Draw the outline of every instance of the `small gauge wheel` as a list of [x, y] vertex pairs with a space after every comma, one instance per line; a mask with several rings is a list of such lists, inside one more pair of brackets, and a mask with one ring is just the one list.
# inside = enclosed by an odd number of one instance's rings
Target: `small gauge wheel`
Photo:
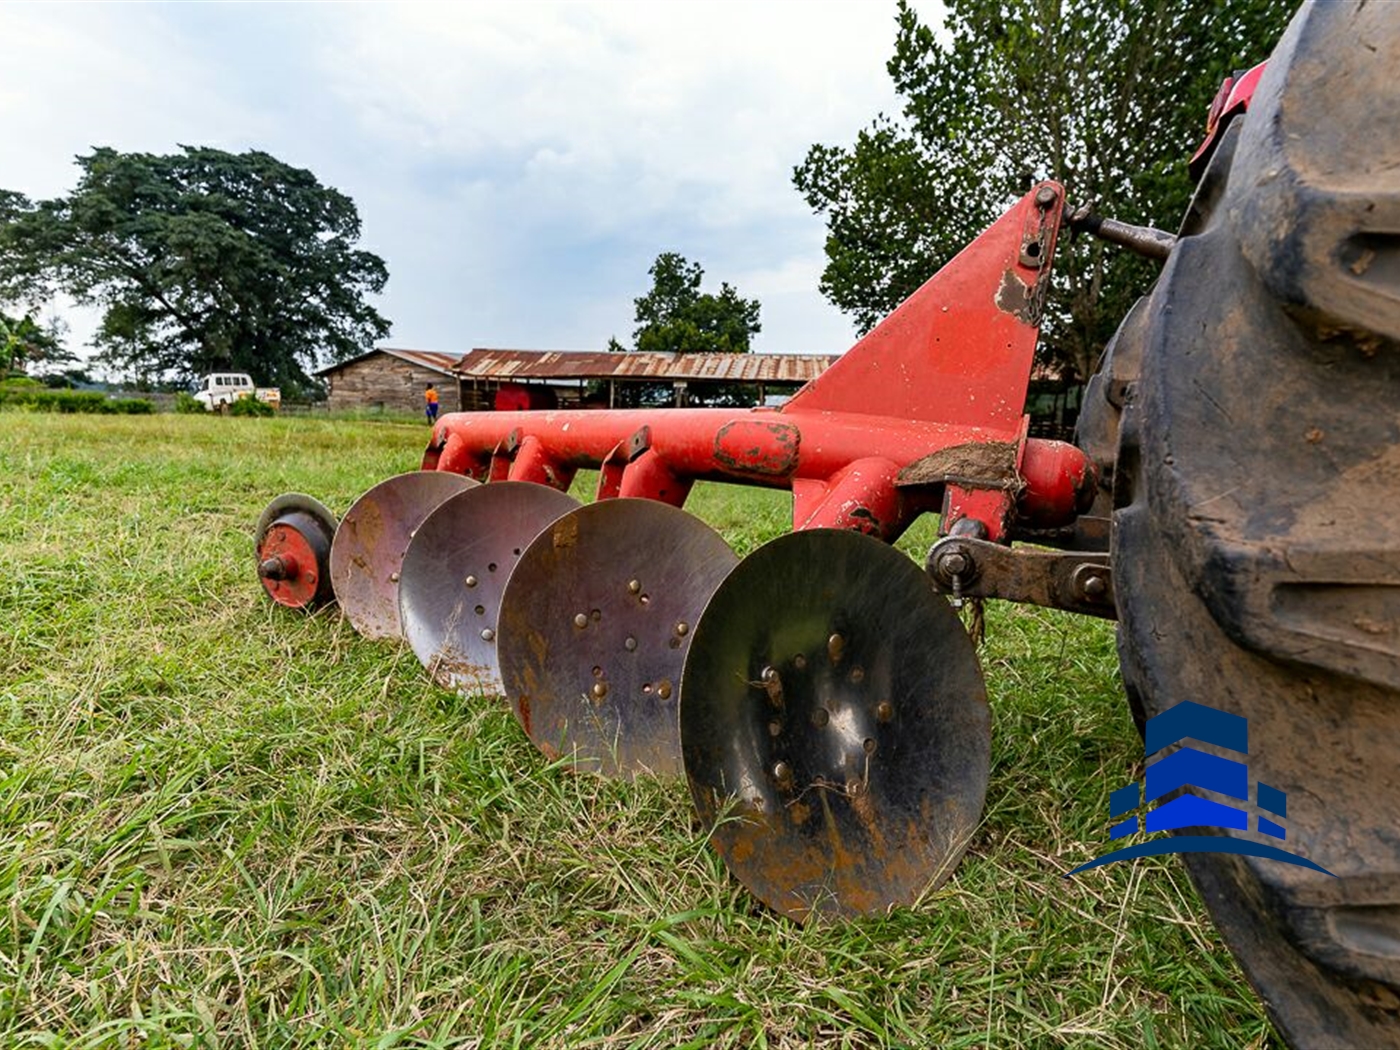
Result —
[[288, 493], [275, 498], [262, 513], [257, 526], [255, 541], [258, 575], [265, 591], [271, 600], [282, 606], [309, 611], [334, 599], [329, 565], [331, 545], [337, 525], [335, 517], [326, 507], [312, 497], [298, 493]]

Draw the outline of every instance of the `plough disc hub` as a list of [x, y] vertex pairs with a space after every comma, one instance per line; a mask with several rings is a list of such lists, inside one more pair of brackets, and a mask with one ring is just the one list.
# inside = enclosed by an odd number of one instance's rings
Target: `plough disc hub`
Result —
[[329, 563], [332, 541], [337, 527], [334, 515], [323, 505], [312, 497], [298, 493], [289, 493], [276, 497], [262, 513], [255, 531], [255, 550], [258, 563], [258, 574], [265, 591], [274, 602], [290, 608], [310, 610], [333, 599], [333, 591]]

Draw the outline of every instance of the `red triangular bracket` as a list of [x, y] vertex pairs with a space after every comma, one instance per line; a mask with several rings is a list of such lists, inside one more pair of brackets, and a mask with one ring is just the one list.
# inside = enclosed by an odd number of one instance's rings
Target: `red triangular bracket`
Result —
[[1047, 181], [1035, 188], [938, 272], [818, 378], [805, 386], [783, 407], [785, 412], [825, 411], [876, 415], [1015, 431], [1022, 414], [1063, 207], [1063, 187]]

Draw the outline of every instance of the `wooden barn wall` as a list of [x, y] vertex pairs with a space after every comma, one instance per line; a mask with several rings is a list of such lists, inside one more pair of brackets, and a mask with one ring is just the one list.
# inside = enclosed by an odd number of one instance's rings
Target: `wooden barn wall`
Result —
[[457, 382], [455, 378], [386, 354], [378, 354], [344, 366], [327, 375], [330, 382], [329, 406], [331, 410], [381, 408], [388, 411], [422, 412], [424, 407], [423, 395], [426, 383], [433, 382], [438, 392], [441, 412], [460, 411]]

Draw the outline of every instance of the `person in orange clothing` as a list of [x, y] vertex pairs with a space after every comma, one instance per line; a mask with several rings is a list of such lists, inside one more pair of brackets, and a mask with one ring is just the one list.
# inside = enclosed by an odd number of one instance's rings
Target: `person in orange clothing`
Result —
[[430, 382], [426, 386], [424, 397], [425, 401], [425, 413], [430, 426], [434, 423], [437, 417], [439, 408], [439, 396], [435, 388], [434, 384]]

